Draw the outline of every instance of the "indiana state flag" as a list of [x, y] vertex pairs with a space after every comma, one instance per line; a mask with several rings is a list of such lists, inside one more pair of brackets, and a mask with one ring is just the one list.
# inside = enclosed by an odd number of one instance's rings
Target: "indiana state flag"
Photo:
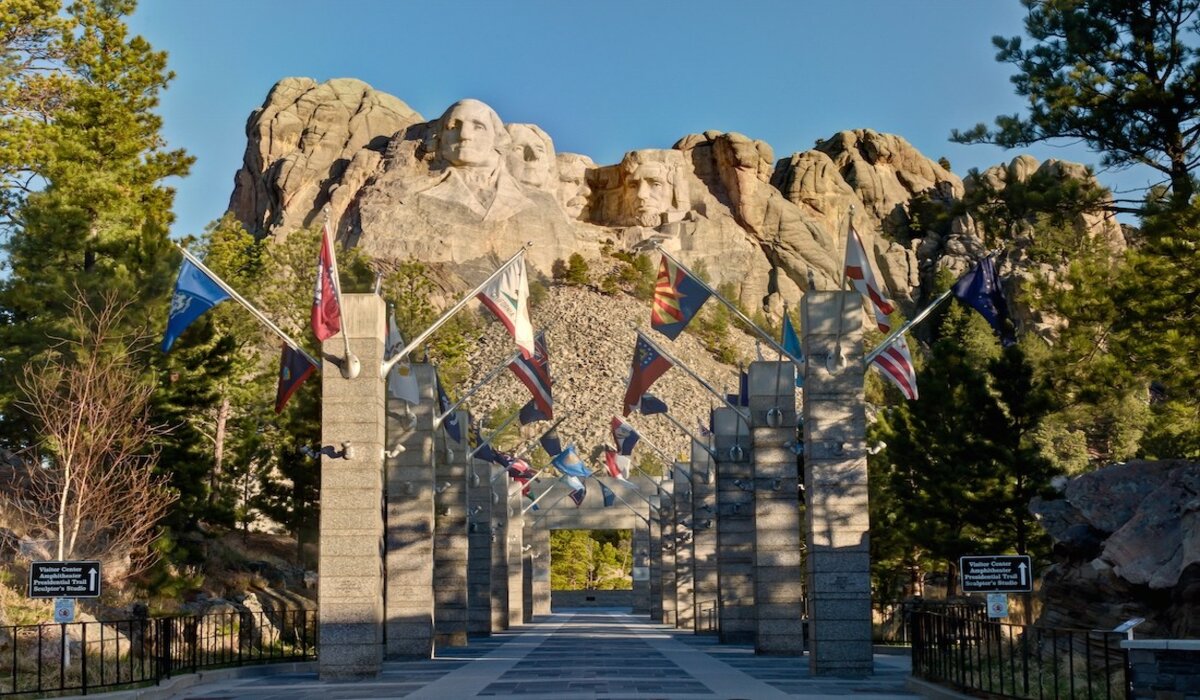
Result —
[[162, 345], [163, 352], [169, 351], [174, 342], [191, 323], [215, 305], [232, 297], [212, 277], [185, 257], [180, 269], [170, 306], [166, 330]]
[[652, 305], [651, 324], [654, 329], [673, 340], [679, 335], [712, 293], [703, 283], [691, 275], [688, 270], [669, 259], [664, 255], [661, 259]]
[[573, 444], [567, 446], [561, 453], [552, 459], [552, 466], [564, 475], [585, 478], [591, 474], [578, 454]]

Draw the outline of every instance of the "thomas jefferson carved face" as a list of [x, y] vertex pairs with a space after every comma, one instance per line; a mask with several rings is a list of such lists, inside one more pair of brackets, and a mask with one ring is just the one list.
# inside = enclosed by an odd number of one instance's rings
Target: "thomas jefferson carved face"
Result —
[[442, 118], [438, 141], [439, 155], [452, 166], [478, 168], [493, 167], [499, 163], [498, 133], [502, 128], [499, 118], [491, 108], [479, 101], [469, 99], [454, 103]]
[[524, 124], [510, 124], [507, 128], [513, 142], [507, 158], [508, 170], [522, 183], [539, 189], [548, 190], [555, 186], [556, 163], [552, 145], [548, 136], [540, 129], [532, 125]]

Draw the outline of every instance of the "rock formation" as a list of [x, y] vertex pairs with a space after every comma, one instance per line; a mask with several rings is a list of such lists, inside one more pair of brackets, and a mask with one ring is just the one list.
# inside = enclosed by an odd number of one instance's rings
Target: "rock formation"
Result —
[[1200, 637], [1200, 463], [1175, 460], [1152, 462], [1137, 461], [1114, 465], [1078, 476], [1067, 483], [1059, 499], [1035, 499], [1030, 508], [1054, 540], [1055, 563], [1044, 573], [1042, 587], [1043, 611], [1040, 623], [1052, 627], [1111, 629], [1129, 618], [1142, 617], [1147, 621], [1137, 629], [1138, 636], [1165, 636], [1175, 638]]

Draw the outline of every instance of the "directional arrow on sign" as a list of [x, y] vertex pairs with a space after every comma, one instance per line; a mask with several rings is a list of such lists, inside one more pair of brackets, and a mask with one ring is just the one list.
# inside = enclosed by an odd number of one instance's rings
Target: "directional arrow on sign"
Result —
[[1019, 580], [1022, 586], [1026, 585], [1027, 581], [1026, 572], [1027, 574], [1027, 569], [1026, 564], [1022, 563], [1017, 566], [1019, 573]]
[[[96, 589], [96, 578], [98, 574], [98, 570], [94, 567], [90, 569], [88, 574], [90, 587], [92, 589]], [[1022, 570], [1022, 581], [1024, 580]]]

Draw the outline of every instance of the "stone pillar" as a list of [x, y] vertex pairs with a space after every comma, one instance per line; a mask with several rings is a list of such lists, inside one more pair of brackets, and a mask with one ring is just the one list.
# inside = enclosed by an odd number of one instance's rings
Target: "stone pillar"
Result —
[[[486, 463], [472, 458], [468, 475], [468, 631], [472, 635], [490, 636], [492, 630], [492, 489], [488, 479], [489, 468]], [[468, 426], [465, 412], [459, 412], [459, 426]]]
[[532, 528], [532, 540], [533, 570], [532, 574], [533, 584], [533, 615], [537, 617], [551, 614], [551, 568], [550, 531], [543, 522]]
[[[719, 609], [720, 642], [749, 644], [754, 642], [756, 626], [753, 573], [754, 560], [753, 489], [752, 447], [750, 431], [743, 418], [730, 408], [718, 408], [713, 411], [715, 449], [717, 453], [716, 470], [717, 518]], [[741, 450], [734, 450], [736, 444]]]
[[693, 442], [691, 455], [692, 475], [692, 514], [693, 518], [692, 545], [694, 568], [695, 632], [716, 632], [718, 628], [717, 616], [719, 595], [718, 580], [716, 492], [715, 465], [709, 453], [700, 445]]
[[[865, 447], [865, 414], [863, 388], [862, 303], [859, 295], [852, 292], [809, 292], [802, 301], [802, 325], [807, 363], [804, 386], [805, 489], [808, 556], [806, 576], [809, 605], [809, 642], [810, 670], [813, 675], [867, 675], [873, 672], [868, 535], [868, 486]], [[838, 362], [836, 349], [840, 341], [842, 362]]]
[[668, 475], [660, 485], [660, 494], [659, 499], [660, 507], [659, 518], [660, 530], [662, 593], [662, 623], [675, 627], [677, 621], [676, 551], [678, 546], [676, 539], [674, 500], [674, 486], [673, 475]]
[[532, 524], [534, 515], [531, 511], [523, 518], [522, 537], [522, 623], [529, 623], [533, 621], [534, 613], [533, 609], [534, 603], [534, 557], [536, 553], [534, 549], [534, 528]]
[[636, 615], [649, 615], [651, 611], [650, 590], [650, 523], [639, 523], [632, 533], [633, 564], [632, 568], [633, 604], [632, 612]]
[[757, 627], [755, 646], [756, 653], [800, 656], [804, 650], [802, 615], [801, 550], [798, 493], [799, 474], [796, 453], [790, 448], [796, 439], [795, 366], [790, 362], [752, 362], [749, 371], [750, 408], [753, 426], [754, 510], [755, 539], [754, 592]]
[[492, 493], [492, 526], [490, 538], [491, 550], [491, 628], [493, 632], [508, 629], [509, 614], [508, 571], [508, 524], [507, 479], [502, 477], [490, 482], [491, 465], [487, 465], [481, 477], [488, 483]]
[[692, 496], [692, 488], [690, 480], [690, 465], [686, 463], [677, 463], [673, 469], [674, 487], [674, 535], [675, 547], [676, 627], [682, 629], [694, 629], [694, 574]]
[[662, 518], [660, 508], [660, 498], [657, 492], [648, 494], [650, 503], [649, 514], [649, 583], [648, 590], [651, 621], [663, 622], [662, 577], [662, 565], [663, 557], [661, 533], [662, 529]]
[[386, 518], [387, 528], [386, 656], [390, 659], [419, 659], [432, 657], [434, 604], [433, 589], [434, 480], [434, 431], [432, 421], [436, 404], [433, 394], [434, 372], [432, 366], [415, 364], [411, 367], [421, 389], [421, 402], [411, 408], [411, 414], [404, 409], [405, 402], [393, 399], [389, 404], [388, 421], [389, 446], [402, 445], [404, 450], [388, 461]]
[[[382, 458], [385, 441], [385, 386], [379, 375], [385, 344], [386, 322], [384, 301], [376, 295], [348, 294], [342, 300], [343, 325], [353, 353], [360, 359], [361, 373], [354, 379], [344, 379], [332, 361], [324, 361], [321, 373], [322, 395], [321, 446], [341, 450], [348, 440], [353, 452], [337, 457], [321, 455], [321, 507], [319, 527], [318, 596], [321, 649], [318, 668], [321, 680], [347, 680], [377, 677], [382, 667], [384, 577], [382, 565], [384, 526], [380, 505], [384, 487]], [[341, 336], [325, 341], [323, 351], [339, 358], [344, 352]]]
[[[519, 626], [524, 623], [523, 606], [524, 589], [523, 540], [522, 533], [524, 518], [521, 511], [525, 499], [521, 495], [518, 487], [513, 494], [508, 495], [509, 516], [507, 533], [508, 579], [508, 623], [510, 628]], [[504, 487], [508, 490], [508, 478], [503, 476]]]
[[434, 577], [433, 582], [435, 609], [434, 628], [436, 646], [466, 646], [468, 630], [468, 600], [467, 581], [468, 557], [467, 448], [449, 438], [439, 427], [435, 432], [435, 519], [434, 542]]

